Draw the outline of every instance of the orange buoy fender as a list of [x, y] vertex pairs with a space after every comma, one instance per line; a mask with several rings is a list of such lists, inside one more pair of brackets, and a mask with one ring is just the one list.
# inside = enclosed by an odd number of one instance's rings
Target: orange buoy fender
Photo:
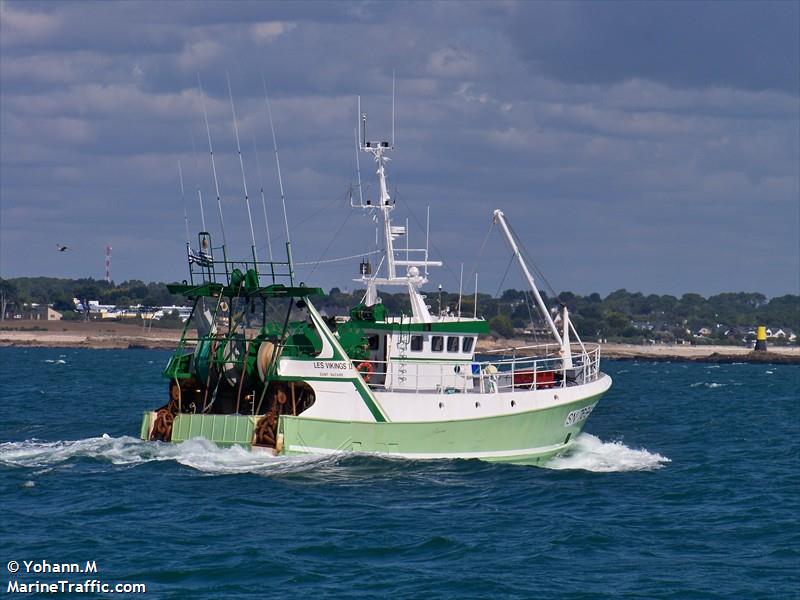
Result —
[[363, 361], [356, 366], [356, 369], [364, 380], [365, 382], [369, 381], [371, 376], [374, 372], [374, 368], [372, 364], [367, 361]]

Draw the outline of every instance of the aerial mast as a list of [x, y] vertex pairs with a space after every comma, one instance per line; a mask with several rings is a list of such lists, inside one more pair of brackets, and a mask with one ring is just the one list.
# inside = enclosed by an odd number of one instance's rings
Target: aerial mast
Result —
[[243, 186], [248, 218], [251, 234], [251, 248], [256, 270], [258, 261], [257, 254], [255, 237], [250, 205], [246, 182], [245, 172], [240, 142], [235, 108], [229, 74], [226, 71], [226, 76], [231, 106], [238, 157], [240, 165], [243, 182]]
[[286, 209], [285, 197], [280, 165], [278, 148], [276, 135], [266, 83], [262, 72], [262, 82], [269, 123], [273, 140], [273, 147], [275, 156], [279, 187], [283, 212], [285, 226], [286, 244], [290, 275], [290, 280], [293, 284], [294, 276], [291, 253], [291, 245], [287, 214]]
[[197, 175], [198, 171], [198, 165], [196, 147], [193, 132], [190, 131], [190, 134], [193, 152], [194, 170], [194, 177], [197, 188], [201, 220], [202, 231], [207, 232], [203, 205], [202, 194], [199, 183], [199, 179]]
[[257, 169], [259, 180], [260, 190], [266, 234], [268, 250], [270, 258], [270, 262], [274, 260], [271, 242], [271, 237], [267, 212], [266, 197], [265, 198], [263, 179], [255, 133], [253, 135], [253, 148], [256, 159]]
[[208, 141], [214, 182], [218, 206], [223, 242], [223, 253], [225, 256], [226, 268], [227, 270], [227, 262], [226, 249], [227, 245], [221, 199], [212, 144], [207, 113], [204, 100], [204, 93], [198, 72], [197, 76], [201, 97], [201, 102]]
[[187, 249], [190, 245], [190, 235], [189, 230], [188, 215], [185, 197], [185, 192], [182, 171], [181, 161], [179, 159], [178, 164], [179, 177], [184, 216], [186, 239], [187, 245]]
[[[390, 160], [387, 155], [389, 151], [394, 149], [394, 107], [395, 87], [393, 74], [392, 97], [392, 124], [391, 141], [371, 140], [367, 139], [367, 115], [361, 111], [361, 97], [357, 98], [357, 130], [360, 134], [358, 141], [358, 150], [371, 153], [377, 165], [376, 172], [378, 188], [378, 199], [374, 202], [361, 200], [358, 207], [370, 211], [379, 211], [382, 217], [384, 256], [380, 262], [386, 261], [386, 277], [378, 277], [379, 265], [374, 276], [369, 276], [362, 270], [360, 279], [356, 280], [366, 284], [365, 303], [369, 306], [377, 301], [376, 285], [404, 286], [408, 288], [413, 317], [418, 322], [428, 323], [433, 320], [419, 288], [427, 282], [427, 270], [429, 266], [441, 266], [441, 262], [428, 260], [428, 231], [426, 231], [426, 248], [410, 248], [408, 237], [408, 222], [404, 225], [392, 225], [391, 214], [395, 204], [388, 191], [386, 175], [386, 163]], [[402, 249], [395, 251], [394, 239], [406, 235], [405, 256]], [[398, 274], [398, 267], [407, 269], [404, 274]], [[357, 167], [360, 175], [360, 167], [357, 159]], [[422, 258], [411, 258], [412, 253], [416, 256]]]

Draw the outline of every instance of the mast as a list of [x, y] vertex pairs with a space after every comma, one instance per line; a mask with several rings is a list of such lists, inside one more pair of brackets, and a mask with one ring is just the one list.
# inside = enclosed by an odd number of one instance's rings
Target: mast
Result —
[[[408, 238], [408, 223], [398, 226], [392, 225], [391, 213], [395, 205], [388, 191], [386, 172], [386, 163], [390, 160], [387, 153], [394, 148], [394, 85], [393, 83], [392, 134], [392, 141], [374, 141], [366, 139], [367, 115], [361, 112], [361, 100], [358, 96], [358, 116], [357, 129], [360, 133], [358, 141], [358, 150], [371, 153], [376, 163], [376, 171], [378, 194], [377, 202], [373, 203], [368, 199], [359, 203], [358, 207], [370, 211], [380, 211], [382, 220], [384, 256], [382, 260], [386, 262], [386, 277], [377, 277], [377, 271], [373, 277], [364, 276], [356, 280], [367, 285], [367, 292], [365, 296], [367, 304], [371, 305], [377, 298], [375, 287], [379, 285], [403, 286], [408, 288], [413, 317], [419, 322], [432, 322], [432, 317], [418, 289], [427, 282], [427, 270], [429, 266], [442, 266], [441, 262], [428, 260], [428, 244], [429, 232], [426, 230], [426, 248], [410, 248]], [[406, 236], [405, 249], [395, 250], [394, 241], [399, 236]], [[406, 274], [398, 274], [398, 267], [406, 267]], [[360, 168], [357, 160], [357, 168], [360, 174]]]
[[265, 78], [262, 72], [262, 82], [268, 116], [273, 142], [279, 186], [285, 226], [286, 244], [290, 275], [290, 280], [293, 284], [294, 276], [291, 253], [291, 245], [284, 190], [281, 172], [276, 134], [271, 109]]
[[357, 180], [358, 181], [359, 199], [360, 206], [364, 206], [363, 196], [361, 174], [360, 170], [359, 147], [359, 142], [357, 128], [354, 131], [355, 144], [356, 158]]
[[271, 237], [267, 212], [266, 199], [263, 184], [263, 178], [260, 164], [260, 160], [256, 140], [255, 134], [253, 134], [253, 147], [256, 159], [257, 169], [259, 180], [260, 190], [264, 219], [267, 242], [270, 259], [270, 262], [274, 260], [271, 242]]
[[[223, 248], [227, 247], [221, 199], [212, 144], [208, 119], [204, 99], [204, 94], [199, 74], [197, 74], [198, 84], [201, 95], [201, 102], [207, 134], [214, 182], [218, 206], [223, 242]], [[223, 254], [225, 254], [225, 250], [223, 250]]]
[[564, 342], [545, 304], [530, 272], [523, 258], [516, 242], [507, 225], [504, 214], [500, 209], [493, 212], [495, 222], [499, 222], [503, 232], [514, 256], [517, 260], [521, 270], [529, 285], [536, 300], [540, 312], [545, 319], [550, 330], [554, 337], [562, 348], [562, 352], [569, 350], [569, 347], [564, 348]]
[[458, 302], [457, 313], [459, 320], [461, 317], [462, 296], [463, 286], [463, 263], [461, 263], [460, 273], [459, 286], [459, 295]]
[[180, 185], [184, 216], [185, 227], [187, 248], [191, 246], [190, 238], [187, 207], [186, 205], [185, 192], [182, 171], [181, 160], [178, 161], [178, 166]]
[[255, 238], [249, 199], [247, 188], [239, 135], [235, 108], [229, 74], [226, 71], [226, 76], [232, 112], [234, 129], [238, 155], [243, 181], [243, 186], [246, 206], [251, 234], [252, 251], [254, 262], [258, 263]]
[[207, 232], [203, 205], [202, 194], [199, 183], [199, 179], [197, 175], [198, 171], [198, 165], [195, 141], [193, 133], [190, 130], [190, 134], [193, 151], [194, 171], [194, 177], [197, 188], [202, 228], [203, 232]]
[[478, 274], [476, 271], [475, 276], [475, 284], [474, 299], [474, 303], [473, 318], [477, 318], [478, 295]]

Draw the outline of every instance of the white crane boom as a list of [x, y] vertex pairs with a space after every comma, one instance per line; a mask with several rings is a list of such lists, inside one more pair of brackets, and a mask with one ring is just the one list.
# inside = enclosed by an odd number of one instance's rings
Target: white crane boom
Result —
[[545, 319], [554, 337], [563, 351], [564, 342], [545, 304], [530, 272], [522, 256], [518, 246], [506, 223], [504, 213], [499, 209], [494, 211], [494, 221], [499, 223], [514, 256], [517, 260], [521, 270], [529, 285], [537, 303], [540, 312]]

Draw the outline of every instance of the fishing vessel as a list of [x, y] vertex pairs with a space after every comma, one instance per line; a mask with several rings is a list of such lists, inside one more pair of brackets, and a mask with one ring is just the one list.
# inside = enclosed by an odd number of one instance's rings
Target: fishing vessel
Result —
[[[169, 287], [171, 292], [183, 294], [193, 306], [179, 343], [163, 374], [169, 381], [169, 399], [161, 408], [143, 414], [141, 439], [177, 443], [201, 436], [221, 446], [238, 445], [273, 455], [371, 453], [414, 459], [470, 458], [538, 465], [568, 448], [611, 383], [610, 377], [600, 371], [600, 346], [582, 343], [564, 305], [550, 311], [537, 287], [518, 240], [501, 209], [490, 216], [502, 232], [552, 338], [552, 342], [480, 355], [476, 353], [478, 339], [490, 333], [485, 319], [440, 310], [433, 314], [422, 291], [430, 269], [442, 262], [429, 260], [428, 243], [424, 249], [396, 248], [396, 240], [408, 234], [407, 226], [393, 225], [391, 215], [395, 205], [387, 189], [386, 163], [394, 142], [366, 140], [366, 117], [362, 117], [357, 134], [357, 151], [369, 153], [376, 164], [377, 198], [364, 201], [360, 185], [355, 207], [372, 213], [382, 235], [381, 259], [374, 270], [368, 260], [361, 261], [359, 282], [365, 287], [364, 299], [344, 316], [325, 318], [314, 304], [324, 291], [296, 281], [287, 227], [286, 259], [258, 261], [253, 237], [252, 257], [239, 261], [228, 260], [226, 244], [214, 247], [209, 232], [199, 232], [196, 251], [187, 240], [189, 280]], [[390, 315], [379, 298], [380, 288], [398, 288], [408, 294], [409, 314]]]

